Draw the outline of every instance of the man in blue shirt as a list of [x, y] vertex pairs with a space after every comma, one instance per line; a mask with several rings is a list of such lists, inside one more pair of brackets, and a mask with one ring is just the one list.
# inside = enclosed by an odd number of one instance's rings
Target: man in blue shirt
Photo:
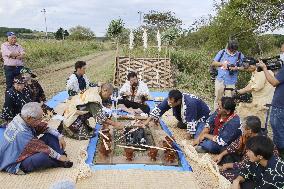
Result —
[[[213, 66], [218, 68], [218, 75], [215, 81], [215, 92], [214, 109], [215, 111], [218, 107], [218, 103], [224, 95], [224, 89], [227, 88], [235, 88], [235, 85], [237, 82], [239, 67], [243, 66], [242, 65], [242, 60], [244, 56], [241, 52], [237, 51], [238, 49], [238, 45], [237, 41], [233, 40], [230, 40], [226, 49], [220, 50], [213, 60], [212, 65]], [[226, 92], [226, 96], [232, 96], [231, 92], [228, 92], [228, 95]]]
[[181, 129], [187, 129], [188, 135], [191, 139], [196, 132], [196, 131], [201, 122], [205, 122], [209, 116], [210, 110], [207, 104], [196, 96], [192, 94], [189, 94], [183, 93], [178, 90], [171, 90], [169, 93], [168, 98], [167, 98], [151, 111], [149, 117], [143, 125], [147, 125], [151, 120], [159, 120], [160, 117], [167, 111], [171, 109], [173, 110], [173, 114], [179, 122], [178, 123], [177, 127]]
[[[269, 73], [265, 64], [262, 61], [257, 65], [261, 67], [265, 74], [266, 78], [271, 85], [275, 87], [276, 87], [272, 101], [271, 113], [270, 118], [270, 123], [272, 128], [273, 134], [273, 141], [278, 149], [280, 155], [284, 160], [284, 66], [279, 70], [275, 77]], [[284, 51], [284, 44], [282, 44], [280, 57], [284, 59], [283, 57]]]

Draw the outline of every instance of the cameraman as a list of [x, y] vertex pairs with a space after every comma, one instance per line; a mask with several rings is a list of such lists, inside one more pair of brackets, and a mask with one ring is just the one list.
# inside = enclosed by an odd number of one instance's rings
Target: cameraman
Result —
[[[227, 48], [219, 51], [217, 55], [215, 57], [212, 63], [212, 66], [217, 67], [218, 67], [218, 73], [217, 77], [215, 81], [215, 91], [214, 108], [215, 111], [218, 107], [218, 103], [224, 95], [224, 88], [235, 88], [235, 85], [237, 81], [239, 68], [238, 67], [242, 66], [242, 60], [244, 56], [241, 52], [237, 51], [238, 49], [238, 42], [235, 40], [230, 40], [228, 43]], [[226, 94], [226, 96], [232, 96], [232, 95], [231, 91], [230, 94]]]
[[[236, 109], [238, 114], [241, 118], [242, 119], [245, 117], [253, 115], [257, 115], [260, 119], [262, 124], [264, 124], [266, 119], [265, 118], [266, 112], [268, 108], [264, 105], [268, 104], [272, 104], [271, 103], [275, 88], [267, 81], [265, 75], [263, 71], [259, 72], [257, 70], [255, 65], [250, 65], [248, 69], [251, 73], [252, 71], [252, 76], [247, 86], [241, 89], [237, 90], [237, 94], [243, 95], [241, 94], [251, 93], [252, 95], [252, 101], [251, 103], [247, 103], [241, 102]], [[272, 71], [268, 70], [269, 74], [274, 75]]]
[[[258, 65], [263, 70], [267, 80], [272, 86], [276, 87], [272, 101], [272, 105], [270, 119], [270, 123], [272, 128], [273, 134], [273, 141], [278, 149], [280, 155], [283, 160], [284, 158], [284, 66], [279, 70], [275, 77], [268, 71], [266, 66], [261, 60]], [[280, 56], [283, 62], [284, 48], [284, 44], [282, 44], [281, 48], [281, 52]]]

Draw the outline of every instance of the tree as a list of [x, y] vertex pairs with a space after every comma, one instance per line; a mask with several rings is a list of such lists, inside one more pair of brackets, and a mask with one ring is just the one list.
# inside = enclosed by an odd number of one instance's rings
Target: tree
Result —
[[64, 37], [68, 37], [70, 35], [68, 31], [66, 30], [64, 30]]
[[68, 31], [63, 29], [63, 28], [60, 27], [55, 33], [56, 34], [54, 34], [56, 39], [58, 40], [62, 40], [66, 38], [68, 35], [69, 37], [69, 32]]
[[124, 27], [124, 23], [122, 19], [118, 19], [116, 20], [112, 20], [109, 25], [107, 31], [107, 37], [108, 37], [117, 41], [121, 36], [125, 28]]
[[[195, 23], [195, 28], [197, 32], [201, 32], [206, 35], [201, 35], [206, 38], [205, 46], [212, 51], [216, 51], [221, 48], [224, 48], [229, 38], [236, 38], [240, 43], [240, 49], [245, 53], [250, 54], [261, 53], [261, 49], [258, 44], [259, 40], [259, 34], [266, 32], [270, 30], [272, 31], [278, 28], [283, 27], [284, 22], [283, 11], [284, 5], [281, 1], [277, 0], [260, 0], [230, 0], [224, 1], [224, 0], [219, 4], [215, 2], [216, 15], [211, 17], [207, 19], [201, 19]], [[259, 49], [260, 51], [252, 51], [252, 49]], [[193, 33], [189, 35], [193, 35]]]
[[165, 29], [174, 28], [180, 29], [182, 24], [182, 21], [178, 18], [175, 15], [175, 13], [170, 11], [166, 12], [160, 12], [152, 10], [150, 12], [144, 15], [144, 21], [143, 21], [148, 29], [159, 29], [161, 32], [167, 30]]
[[56, 39], [58, 40], [62, 40], [63, 38], [64, 31], [63, 28], [60, 27], [55, 33], [56, 34], [54, 34]]
[[78, 26], [71, 28], [70, 29], [70, 34], [69, 38], [75, 40], [85, 40], [94, 39], [95, 37], [95, 35], [93, 31], [92, 32], [90, 28], [89, 28], [78, 25]]
[[162, 33], [162, 39], [165, 44], [166, 42], [166, 45], [175, 45], [176, 41], [178, 38], [180, 34], [179, 35], [179, 30], [176, 28], [173, 27], [169, 28]]

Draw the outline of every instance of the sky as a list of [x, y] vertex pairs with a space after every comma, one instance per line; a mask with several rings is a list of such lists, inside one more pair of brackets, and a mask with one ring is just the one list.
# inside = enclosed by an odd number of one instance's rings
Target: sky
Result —
[[[183, 28], [189, 28], [194, 21], [194, 20], [209, 14], [214, 14], [213, 0], [115, 0], [112, 1], [108, 0], [30, 0], [15, 0], [11, 1], [5, 0], [0, 0], [0, 26], [5, 27], [20, 27], [32, 29], [32, 30], [45, 31], [44, 16], [42, 9], [46, 10], [47, 29], [52, 32], [56, 31], [60, 26], [66, 29], [79, 25], [91, 28], [91, 30], [95, 32], [96, 36], [104, 36], [107, 28], [111, 20], [119, 18], [123, 19], [127, 28], [134, 28], [140, 25], [138, 10], [143, 13], [147, 13], [151, 10], [162, 11], [170, 11], [175, 12], [177, 17], [183, 21]], [[284, 34], [284, 29], [274, 32]]]

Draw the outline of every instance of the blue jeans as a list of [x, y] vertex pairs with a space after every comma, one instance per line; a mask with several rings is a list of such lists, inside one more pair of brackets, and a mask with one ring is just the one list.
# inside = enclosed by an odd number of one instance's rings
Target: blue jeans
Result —
[[[57, 160], [50, 157], [49, 156], [48, 154], [41, 152], [39, 152], [27, 158], [21, 162], [20, 168], [25, 172], [32, 172], [41, 169], [53, 168], [61, 166], [60, 161]], [[43, 141], [44, 141], [46, 145], [47, 145], [60, 154], [64, 154], [64, 150], [60, 148], [58, 138], [50, 134], [45, 134], [39, 139]]]
[[[216, 142], [206, 139], [202, 141], [199, 145], [200, 146], [205, 150], [210, 153], [220, 153], [220, 151], [221, 151], [223, 147], [216, 143]], [[196, 133], [194, 137], [195, 139], [200, 135], [204, 128], [206, 123], [202, 122], [197, 125], [197, 129]]]
[[278, 149], [279, 150], [284, 150], [284, 110], [283, 108], [279, 108], [272, 106], [271, 111], [270, 119], [270, 123], [272, 128], [273, 134], [273, 141], [276, 146]]
[[10, 89], [12, 87], [13, 83], [14, 77], [20, 74], [20, 70], [24, 67], [22, 66], [4, 66], [5, 77], [6, 81], [6, 90]]

